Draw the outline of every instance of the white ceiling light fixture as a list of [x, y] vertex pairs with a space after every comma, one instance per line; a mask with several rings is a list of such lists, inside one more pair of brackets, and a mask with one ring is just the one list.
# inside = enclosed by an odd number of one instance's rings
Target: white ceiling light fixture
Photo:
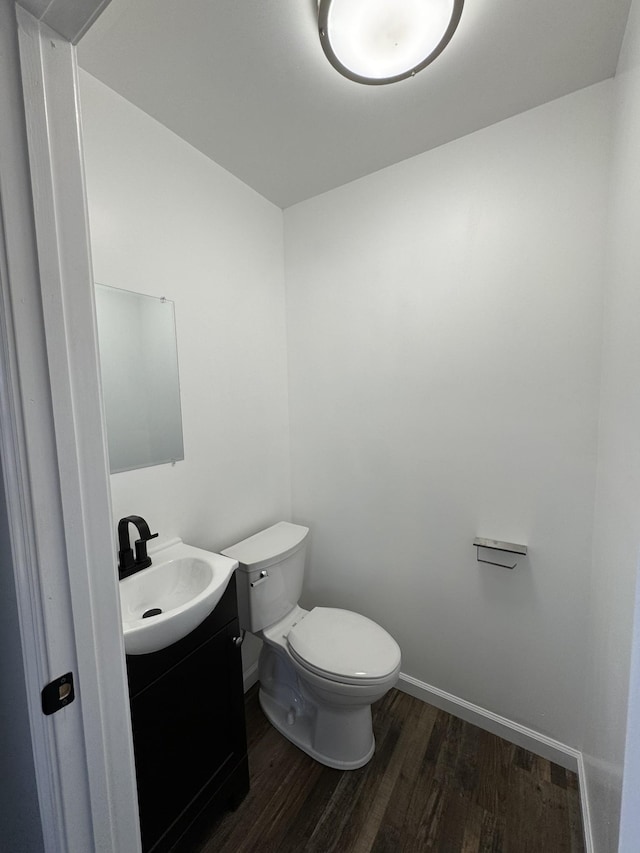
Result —
[[464, 0], [319, 0], [318, 11], [319, 34], [323, 49], [331, 64], [344, 76], [357, 82], [374, 85], [391, 83], [413, 76], [433, 61], [444, 49], [453, 35], [460, 20]]

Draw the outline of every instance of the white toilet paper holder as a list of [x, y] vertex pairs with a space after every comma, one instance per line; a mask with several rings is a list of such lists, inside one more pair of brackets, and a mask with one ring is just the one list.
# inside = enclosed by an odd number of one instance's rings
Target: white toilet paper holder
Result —
[[477, 561], [509, 569], [514, 569], [517, 565], [517, 561], [511, 565], [480, 558], [480, 548], [482, 548], [522, 555], [527, 555], [527, 546], [519, 544], [506, 542], [498, 540], [476, 537], [472, 543], [476, 548]]

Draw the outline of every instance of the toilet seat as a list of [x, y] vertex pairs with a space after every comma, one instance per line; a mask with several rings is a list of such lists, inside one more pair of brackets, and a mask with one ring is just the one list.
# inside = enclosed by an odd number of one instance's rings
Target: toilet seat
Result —
[[354, 612], [335, 608], [316, 607], [293, 626], [287, 635], [287, 645], [291, 655], [302, 667], [319, 676], [338, 683], [367, 685], [381, 682], [396, 674], [400, 665], [401, 655], [399, 646], [383, 628], [368, 618]]

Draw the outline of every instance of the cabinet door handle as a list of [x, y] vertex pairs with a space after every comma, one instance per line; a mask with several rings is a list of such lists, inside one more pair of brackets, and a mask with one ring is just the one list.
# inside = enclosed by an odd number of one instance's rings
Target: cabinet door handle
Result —
[[237, 648], [239, 648], [242, 644], [244, 639], [244, 635], [239, 635], [241, 636], [236, 636], [231, 638], [233, 645]]

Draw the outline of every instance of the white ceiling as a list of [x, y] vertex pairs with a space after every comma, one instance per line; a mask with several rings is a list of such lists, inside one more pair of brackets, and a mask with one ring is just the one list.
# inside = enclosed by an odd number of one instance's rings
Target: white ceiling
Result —
[[279, 206], [287, 206], [613, 75], [631, 0], [466, 0], [459, 28], [444, 53], [416, 77], [386, 86], [366, 86], [344, 79], [329, 65], [318, 42], [316, 0], [114, 0], [81, 42], [77, 53], [82, 67]]

